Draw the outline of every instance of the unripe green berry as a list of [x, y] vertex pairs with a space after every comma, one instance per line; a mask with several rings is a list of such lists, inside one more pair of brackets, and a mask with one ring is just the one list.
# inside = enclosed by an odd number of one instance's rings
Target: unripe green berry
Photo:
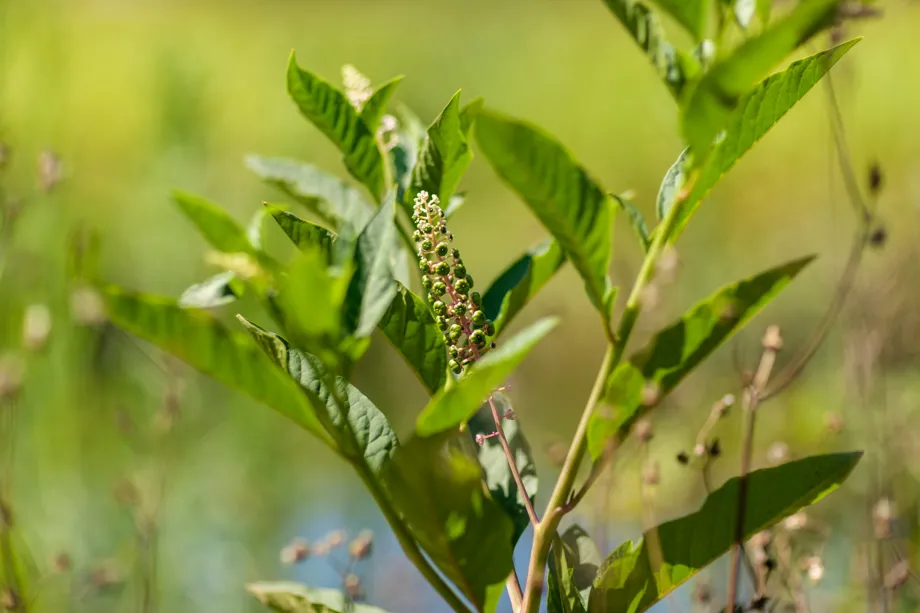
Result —
[[435, 272], [440, 276], [447, 276], [450, 272], [450, 265], [446, 262], [439, 262], [435, 267]]
[[474, 287], [474, 283], [473, 279], [471, 275], [467, 275], [466, 278], [470, 286], [470, 288]]
[[459, 338], [462, 334], [462, 330], [461, 326], [457, 324], [454, 324], [450, 326], [448, 335], [450, 339], [455, 340]]
[[449, 361], [448, 365], [451, 370], [455, 373], [458, 374], [462, 372], [462, 367], [458, 361], [457, 363], [457, 361], [453, 359]]
[[420, 258], [418, 262], [419, 268], [422, 272], [426, 272], [426, 273], [430, 271], [430, 263], [428, 260], [424, 258]]
[[466, 305], [463, 303], [456, 303], [452, 308], [454, 314], [458, 316], [462, 316], [466, 313], [467, 309]]
[[447, 306], [440, 300], [433, 303], [432, 308], [435, 314], [441, 316], [445, 315], [447, 310]]
[[437, 325], [440, 330], [445, 331], [448, 329], [448, 324], [447, 320], [443, 317], [437, 317], [436, 322]]
[[481, 306], [482, 300], [481, 295], [477, 292], [473, 291], [470, 295], [470, 299], [472, 304], [476, 306]]
[[468, 293], [470, 288], [468, 281], [465, 279], [459, 279], [454, 286], [456, 290], [459, 294], [464, 295]]
[[491, 320], [487, 320], [483, 328], [484, 332], [489, 336], [493, 336], [495, 333], [495, 329], [494, 324]]
[[431, 289], [433, 282], [431, 278], [427, 276], [423, 276], [421, 282], [422, 287], [427, 290]]
[[459, 261], [461, 256], [459, 250], [455, 248], [453, 248], [451, 252], [453, 259]]
[[455, 358], [458, 356], [459, 352], [458, 348], [455, 346], [451, 346], [448, 350], [449, 355], [453, 358]]
[[439, 229], [441, 234], [446, 234], [447, 232], [447, 228], [445, 225], [441, 225]]
[[443, 296], [446, 292], [446, 286], [443, 282], [439, 281], [433, 284], [432, 288], [432, 292], [437, 296]]
[[445, 257], [449, 251], [449, 247], [446, 243], [442, 242], [436, 246], [435, 251], [436, 254], [441, 257]]
[[467, 272], [465, 266], [461, 263], [457, 263], [455, 266], [454, 273], [457, 278], [462, 278], [467, 277]]
[[486, 344], [486, 337], [485, 333], [481, 330], [476, 330], [471, 333], [469, 338], [471, 343], [475, 344], [476, 346], [481, 347]]
[[419, 229], [425, 234], [430, 234], [433, 230], [432, 224], [426, 223]]
[[431, 239], [426, 238], [422, 241], [421, 245], [422, 249], [426, 251], [430, 251], [433, 247], [433, 243]]
[[413, 241], [417, 243], [423, 239], [422, 234], [417, 229], [413, 234]]
[[474, 324], [478, 327], [482, 326], [487, 322], [484, 312], [480, 310], [476, 310], [471, 317]]
[[430, 291], [427, 295], [427, 299], [429, 303], [429, 304], [433, 304], [436, 302], [438, 302], [438, 298], [431, 292]]

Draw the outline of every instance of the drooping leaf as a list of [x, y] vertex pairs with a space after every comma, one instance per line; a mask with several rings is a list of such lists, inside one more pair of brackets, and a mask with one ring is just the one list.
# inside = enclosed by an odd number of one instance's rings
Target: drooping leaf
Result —
[[370, 221], [357, 237], [356, 245], [355, 268], [345, 301], [345, 322], [349, 331], [359, 338], [367, 337], [372, 333], [383, 316], [389, 308], [397, 292], [397, 285], [392, 266], [393, 255], [398, 249], [395, 221], [395, 191], [391, 190], [390, 194]]
[[266, 209], [284, 232], [299, 249], [304, 250], [316, 248], [331, 255], [332, 244], [336, 237], [335, 233], [317, 224], [305, 220], [289, 212], [275, 206], [266, 206]]
[[674, 240], [703, 200], [723, 175], [775, 125], [831, 68], [840, 58], [861, 39], [855, 39], [793, 63], [785, 70], [769, 77], [743, 98], [726, 127], [724, 137], [714, 145], [687, 199], [681, 207], [678, 228], [670, 240]]
[[340, 179], [314, 166], [297, 160], [250, 155], [245, 158], [245, 165], [263, 180], [276, 186], [320, 217], [333, 228], [340, 229], [344, 223], [356, 228], [362, 228], [374, 213], [374, 208], [358, 190]]
[[734, 333], [742, 327], [767, 304], [814, 258], [809, 256], [788, 263], [722, 288], [687, 312], [683, 317], [654, 336], [646, 346], [617, 367], [608, 379], [606, 393], [607, 406], [594, 413], [589, 421], [588, 438], [589, 449], [593, 458], [599, 458], [612, 437], [625, 438], [633, 424], [648, 408], [642, 403], [643, 389], [647, 383], [657, 387], [659, 399], [673, 390], [681, 380]]
[[711, 0], [654, 0], [660, 7], [667, 12], [691, 34], [697, 42], [704, 38]]
[[485, 110], [480, 112], [474, 128], [481, 149], [501, 178], [519, 194], [557, 241], [568, 259], [578, 271], [584, 281], [589, 298], [605, 319], [609, 318], [613, 290], [608, 274], [612, 253], [612, 230], [613, 210], [611, 200], [562, 145], [535, 127]]
[[526, 253], [502, 272], [490, 286], [483, 296], [483, 310], [487, 318], [493, 321], [497, 337], [510, 322], [552, 277], [565, 261], [565, 257], [558, 243], [552, 239], [548, 239], [530, 248]]
[[[476, 446], [477, 457], [483, 470], [484, 481], [493, 498], [513, 521], [512, 545], [516, 544], [521, 535], [530, 523], [523, 496], [518, 488], [499, 438], [493, 436], [484, 440], [483, 444]], [[538, 481], [536, 469], [530, 446], [521, 430], [519, 420], [505, 420], [502, 425], [504, 434], [507, 440], [526, 491], [532, 504], [538, 490]], [[476, 434], [489, 435], [497, 431], [491, 408], [487, 405], [480, 408], [469, 421], [469, 434], [475, 440]], [[500, 416], [510, 407], [507, 397], [500, 393], [495, 393], [494, 398]]]
[[454, 385], [441, 391], [434, 396], [418, 417], [416, 423], [416, 433], [420, 436], [428, 436], [452, 429], [469, 420], [493, 391], [505, 381], [510, 374], [534, 347], [557, 323], [556, 318], [544, 318], [519, 333], [508, 341], [491, 350], [470, 368], [466, 374]]
[[200, 283], [191, 286], [184, 291], [178, 300], [178, 306], [185, 308], [212, 308], [231, 303], [240, 297], [244, 286], [236, 280], [236, 275], [231, 272], [222, 272]]
[[717, 134], [727, 126], [732, 114], [752, 88], [786, 57], [827, 25], [834, 18], [839, 0], [803, 0], [781, 20], [775, 22], [758, 36], [747, 39], [730, 56], [713, 66], [691, 91], [682, 105], [682, 128], [687, 143], [700, 159], [707, 157], [709, 148]]
[[[598, 574], [590, 596], [589, 611], [644, 611], [730, 549], [734, 540], [738, 510], [740, 478], [735, 477], [708, 496], [699, 511], [653, 528], [636, 544], [626, 542], [607, 558]], [[748, 475], [746, 511], [743, 524], [743, 532], [745, 540], [808, 505], [815, 503], [840, 485], [856, 465], [862, 454], [857, 452], [812, 456], [775, 467], [754, 471]], [[651, 538], [657, 547], [648, 546]]]
[[360, 117], [372, 132], [376, 131], [380, 124], [381, 120], [386, 112], [388, 102], [403, 78], [402, 76], [397, 76], [377, 87], [365, 103], [360, 112]]
[[264, 221], [270, 212], [264, 207], [256, 210], [246, 228], [247, 238], [254, 249], [262, 252], [264, 243]]
[[512, 568], [511, 521], [494, 501], [487, 497], [482, 486], [480, 465], [455, 446], [447, 444], [457, 433], [430, 438], [417, 437], [400, 447], [383, 473], [383, 480], [388, 492], [421, 548], [438, 568], [480, 612], [493, 613], [503, 590], [505, 581]]
[[427, 130], [427, 137], [422, 146], [413, 173], [405, 204], [411, 211], [411, 203], [417, 193], [423, 191], [437, 195], [442, 203], [448, 203], [472, 159], [472, 153], [460, 114], [459, 92], [457, 92]]
[[270, 609], [279, 613], [387, 613], [384, 609], [365, 604], [350, 602], [341, 591], [327, 588], [313, 588], [294, 582], [278, 581], [276, 582], [260, 582], [248, 584], [245, 588], [263, 604]]
[[690, 162], [690, 154], [689, 149], [684, 149], [673, 164], [668, 170], [664, 177], [660, 186], [657, 201], [656, 211], [659, 220], [663, 220], [675, 203], [678, 195], [683, 187], [686, 180]]
[[379, 324], [380, 328], [414, 371], [432, 395], [444, 387], [447, 377], [447, 348], [442, 332], [438, 329], [431, 311], [422, 299], [399, 283], [396, 294]]
[[173, 198], [183, 212], [195, 225], [201, 234], [212, 247], [220, 252], [231, 253], [241, 252], [254, 255], [255, 250], [250, 242], [245, 229], [217, 205], [201, 197], [177, 189], [173, 193]]
[[[363, 461], [373, 474], [378, 475], [391, 459], [399, 443], [386, 418], [374, 404], [356, 388], [341, 377], [332, 376], [316, 356], [292, 347], [282, 337], [261, 328], [238, 314], [238, 318], [269, 358], [292, 378], [314, 402], [325, 409], [327, 428], [345, 456], [353, 461]], [[343, 414], [342, 403], [346, 406], [347, 412]]]
[[648, 227], [643, 215], [632, 201], [628, 198], [614, 194], [610, 194], [619, 207], [626, 214], [631, 226], [637, 237], [644, 253], [648, 253], [647, 252], [651, 243]]
[[669, 42], [657, 17], [644, 3], [634, 0], [604, 0], [609, 9], [626, 29], [651, 62], [660, 77], [675, 98], [679, 97], [686, 83], [698, 72], [699, 68], [692, 57], [676, 48]]
[[554, 541], [549, 568], [550, 585], [549, 602], [553, 603], [547, 613], [587, 613], [591, 587], [603, 560], [596, 545], [584, 529], [576, 524], [568, 528], [559, 538]]
[[293, 51], [289, 61], [287, 77], [288, 92], [304, 116], [332, 141], [343, 154], [345, 164], [350, 173], [368, 189], [376, 200], [382, 198], [386, 190], [385, 180], [386, 174], [385, 162], [374, 133], [340, 91], [323, 79], [297, 66]]
[[[395, 178], [398, 186], [397, 193], [397, 202], [404, 203], [410, 202], [417, 196], [408, 192], [409, 186], [418, 157], [419, 152], [426, 137], [425, 127], [415, 113], [405, 105], [396, 103], [393, 112], [397, 120], [396, 142], [390, 153], [393, 161]], [[410, 209], [406, 208], [407, 214]]]
[[171, 300], [134, 293], [112, 286], [104, 288], [108, 317], [112, 323], [174, 355], [198, 370], [233, 388], [243, 392], [278, 411], [334, 448], [335, 444], [322, 426], [313, 407], [294, 382], [263, 356], [261, 351], [245, 336], [231, 333], [207, 312], [181, 308]]

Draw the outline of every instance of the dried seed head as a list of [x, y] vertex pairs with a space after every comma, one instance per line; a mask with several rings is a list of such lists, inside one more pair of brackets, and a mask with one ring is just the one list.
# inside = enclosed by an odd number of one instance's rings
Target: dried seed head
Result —
[[349, 544], [349, 554], [352, 559], [357, 560], [361, 560], [369, 556], [372, 550], [373, 534], [370, 530], [364, 530], [355, 537]]
[[646, 418], [643, 418], [638, 421], [635, 426], [635, 433], [640, 442], [646, 443], [652, 439], [654, 435], [652, 424], [650, 420]]
[[24, 348], [30, 351], [39, 351], [46, 345], [52, 329], [52, 318], [50, 310], [45, 304], [32, 304], [27, 307], [23, 321], [22, 340]]
[[283, 564], [288, 565], [296, 564], [305, 560], [310, 556], [310, 549], [306, 540], [297, 538], [283, 548], [280, 553], [280, 560]]

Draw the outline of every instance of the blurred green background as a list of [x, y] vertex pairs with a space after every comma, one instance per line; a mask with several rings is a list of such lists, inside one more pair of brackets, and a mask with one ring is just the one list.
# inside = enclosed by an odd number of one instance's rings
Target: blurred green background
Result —
[[[333, 1], [0, 0], [0, 139], [12, 153], [0, 180], [8, 196], [26, 198], [0, 281], [0, 352], [25, 363], [22, 393], [2, 422], [15, 421], [15, 447], [8, 449], [17, 527], [43, 583], [35, 611], [143, 611], [142, 565], [156, 557], [156, 611], [259, 611], [242, 585], [256, 579], [292, 578], [336, 587], [339, 575], [325, 558], [285, 567], [278, 551], [296, 535], [315, 541], [332, 529], [374, 529], [375, 553], [361, 572], [370, 601], [398, 613], [445, 610], [402, 555], [367, 493], [343, 463], [280, 416], [197, 375], [112, 328], [80, 322], [66, 269], [71, 235], [82, 227], [99, 232], [102, 277], [130, 287], [173, 296], [214, 272], [204, 261], [206, 246], [168, 198], [175, 187], [203, 194], [246, 222], [263, 200], [284, 201], [241, 165], [247, 152], [298, 157], [346, 177], [338, 153], [298, 112], [285, 93], [284, 70], [292, 48], [304, 67], [338, 83], [342, 64], [351, 63], [378, 83], [400, 73], [407, 76], [395, 95], [429, 123], [458, 88], [466, 101], [483, 95], [487, 105], [540, 124], [561, 139], [609, 191], [633, 190], [637, 204], [652, 219], [659, 180], [681, 150], [675, 105], [643, 57], [599, 0]], [[831, 73], [857, 176], [865, 183], [870, 163], [878, 161], [886, 177], [878, 208], [890, 237], [883, 248], [868, 252], [845, 309], [827, 342], [796, 386], [764, 407], [757, 435], [758, 463], [765, 464], [770, 446], [784, 441], [793, 456], [831, 449], [867, 448], [869, 455], [845, 490], [816, 510], [833, 526], [825, 582], [812, 589], [816, 610], [850, 601], [841, 585], [859, 585], [858, 549], [867, 530], [866, 501], [885, 491], [908, 517], [920, 465], [912, 432], [920, 389], [916, 373], [920, 288], [916, 282], [920, 172], [920, 56], [917, 52], [920, 2], [889, 0], [883, 19], [855, 24], [846, 33], [866, 37]], [[722, 284], [810, 252], [821, 256], [766, 313], [673, 394], [656, 414], [651, 456], [660, 462], [661, 480], [655, 489], [654, 516], [660, 519], [693, 509], [702, 498], [700, 479], [673, 456], [691, 447], [713, 401], [740, 385], [734, 355], [749, 369], [757, 359], [759, 337], [769, 322], [782, 326], [789, 357], [804, 345], [829, 304], [856, 226], [834, 151], [827, 91], [820, 85], [721, 182], [678, 245], [679, 265], [674, 280], [659, 287], [658, 305], [641, 320], [641, 338]], [[562, 316], [562, 323], [513, 376], [510, 394], [538, 457], [545, 495], [556, 472], [548, 450], [570, 438], [604, 347], [600, 327], [572, 269], [564, 268], [516, 322], [517, 327], [548, 313]], [[465, 260], [478, 279], [490, 279], [546, 233], [479, 157], [462, 183], [469, 199], [451, 224]], [[575, 513], [608, 548], [641, 530], [640, 465], [632, 445], [621, 454], [613, 480]], [[407, 433], [425, 398], [422, 388], [381, 338], [357, 369], [356, 382], [390, 417], [398, 433]], [[41, 351], [22, 350], [23, 317], [31, 303], [50, 307], [53, 332]], [[626, 289], [641, 259], [626, 221], [619, 219], [613, 276]], [[63, 181], [49, 195], [35, 195], [38, 155], [53, 150], [62, 163]], [[717, 481], [736, 472], [737, 421], [733, 415], [718, 427], [726, 457], [713, 466]], [[70, 573], [54, 574], [52, 560], [63, 551], [73, 560]], [[843, 433], [829, 434], [827, 419], [844, 423]], [[719, 570], [712, 572], [716, 591], [723, 589]]]

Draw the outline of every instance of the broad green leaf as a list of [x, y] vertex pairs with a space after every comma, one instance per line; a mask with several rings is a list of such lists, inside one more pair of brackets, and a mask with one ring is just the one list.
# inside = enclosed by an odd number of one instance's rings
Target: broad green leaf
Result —
[[[336, 441], [342, 453], [353, 461], [363, 461], [373, 474], [378, 475], [390, 460], [399, 443], [386, 418], [372, 402], [342, 377], [333, 377], [317, 357], [292, 347], [282, 337], [261, 328], [238, 314], [238, 318], [257, 343], [275, 364], [286, 372], [300, 385], [306, 396], [326, 410], [325, 421], [330, 434]], [[341, 404], [346, 403], [347, 413], [343, 414]], [[330, 391], [334, 381], [335, 392]]]
[[222, 272], [200, 283], [191, 286], [182, 293], [178, 300], [178, 306], [185, 308], [212, 308], [231, 303], [242, 295], [243, 285], [237, 281], [234, 272]]
[[678, 99], [686, 84], [700, 69], [692, 57], [676, 48], [669, 42], [657, 17], [644, 3], [633, 0], [604, 0], [608, 8], [626, 29], [648, 58], [673, 96]]
[[386, 171], [385, 162], [373, 131], [350, 104], [342, 92], [323, 79], [297, 66], [294, 52], [290, 56], [287, 76], [288, 92], [304, 116], [335, 144], [342, 153], [347, 169], [359, 181], [366, 186], [375, 199], [381, 199], [387, 187], [385, 183]]
[[437, 567], [480, 612], [493, 613], [504, 588], [505, 581], [512, 568], [511, 521], [494, 501], [487, 497], [482, 485], [482, 470], [476, 461], [448, 442], [458, 433], [430, 438], [417, 437], [400, 447], [383, 473], [383, 480], [388, 493], [422, 549]]
[[[484, 440], [483, 444], [475, 447], [478, 459], [483, 471], [484, 480], [493, 498], [513, 521], [512, 545], [515, 545], [530, 523], [523, 496], [518, 488], [502, 446], [498, 437], [491, 437]], [[532, 504], [538, 490], [538, 481], [536, 469], [530, 446], [521, 430], [519, 420], [504, 420], [502, 427], [528, 495]], [[489, 405], [484, 405], [469, 421], [469, 432], [474, 441], [477, 434], [490, 435], [496, 431], [496, 425]], [[510, 408], [507, 397], [497, 392], [493, 397], [500, 415]]]
[[346, 597], [341, 591], [327, 588], [312, 588], [296, 582], [279, 581], [275, 582], [260, 582], [248, 584], [245, 588], [263, 604], [270, 609], [279, 613], [387, 613], [383, 609], [369, 605], [351, 602]]
[[675, 203], [678, 196], [685, 183], [691, 159], [689, 149], [684, 149], [673, 164], [668, 170], [664, 177], [660, 186], [657, 201], [656, 211], [659, 220], [663, 220]]
[[217, 205], [201, 197], [177, 189], [173, 193], [173, 198], [183, 212], [196, 226], [201, 234], [212, 247], [220, 252], [231, 253], [241, 252], [254, 255], [255, 250], [250, 242], [245, 229]]
[[323, 252], [331, 254], [332, 244], [336, 237], [335, 233], [317, 224], [305, 220], [289, 212], [275, 206], [267, 206], [266, 208], [283, 231], [300, 250], [305, 250], [317, 248]]
[[245, 158], [245, 165], [263, 180], [274, 185], [299, 202], [334, 228], [339, 229], [345, 224], [358, 228], [363, 227], [374, 213], [374, 208], [358, 190], [340, 179], [314, 166], [297, 160], [250, 155]]
[[386, 112], [388, 102], [403, 78], [402, 76], [397, 76], [377, 87], [361, 109], [360, 116], [361, 118], [371, 131], [376, 131], [380, 124], [381, 120]]
[[473, 100], [464, 106], [460, 113], [461, 128], [466, 137], [468, 138], [473, 125], [479, 113], [482, 109], [484, 104], [484, 99], [480, 97]]
[[612, 255], [612, 230], [613, 212], [611, 200], [560, 143], [534, 126], [508, 118], [490, 111], [480, 111], [474, 127], [480, 147], [501, 178], [519, 194], [557, 241], [568, 259], [576, 268], [584, 281], [588, 295], [605, 320], [609, 319], [613, 291], [608, 273]]
[[103, 288], [109, 318], [112, 323], [174, 355], [198, 370], [233, 388], [243, 392], [278, 411], [334, 448], [335, 444], [323, 428], [311, 404], [289, 377], [275, 367], [246, 336], [231, 333], [207, 312], [181, 308], [171, 300], [134, 293], [112, 286]]
[[461, 92], [457, 92], [427, 130], [427, 137], [422, 146], [413, 173], [405, 204], [411, 209], [411, 203], [419, 191], [426, 191], [431, 194], [436, 194], [445, 206], [456, 189], [473, 156], [461, 118], [459, 98]]
[[264, 250], [264, 221], [269, 213], [264, 207], [256, 210], [246, 228], [246, 232], [247, 238], [251, 246], [258, 251]]
[[468, 421], [493, 391], [500, 386], [533, 348], [557, 323], [556, 318], [544, 318], [519, 333], [508, 341], [491, 350], [470, 368], [468, 372], [452, 386], [442, 390], [435, 395], [417, 418], [416, 425], [416, 433], [420, 436], [428, 436], [455, 428]]
[[[635, 544], [626, 542], [607, 558], [597, 576], [590, 596], [589, 611], [644, 611], [730, 549], [734, 540], [738, 510], [740, 478], [736, 477], [708, 496], [703, 505], [696, 513], [665, 523], [649, 531]], [[775, 467], [754, 471], [748, 475], [746, 512], [743, 523], [744, 541], [804, 507], [813, 504], [835, 489], [845, 480], [862, 456], [860, 452], [812, 456]], [[649, 546], [650, 539], [659, 546]]]
[[589, 423], [588, 442], [591, 455], [596, 459], [601, 456], [608, 441], [615, 436], [621, 440], [625, 439], [632, 425], [649, 408], [642, 404], [643, 389], [647, 383], [658, 387], [659, 399], [674, 389], [681, 380], [734, 333], [741, 328], [782, 290], [815, 257], [809, 256], [788, 263], [724, 287], [694, 307], [677, 321], [654, 336], [646, 346], [616, 368], [607, 382], [606, 399], [607, 406], [594, 413]]
[[785, 70], [769, 77], [743, 98], [726, 127], [724, 137], [715, 144], [697, 178], [692, 189], [679, 214], [679, 227], [670, 240], [676, 237], [700, 204], [723, 175], [775, 125], [830, 69], [840, 58], [861, 39], [854, 39], [838, 46], [793, 63]]
[[682, 120], [683, 132], [688, 145], [701, 158], [707, 157], [708, 150], [717, 134], [726, 127], [733, 113], [754, 86], [785, 58], [831, 22], [835, 15], [840, 0], [802, 0], [792, 11], [779, 21], [775, 22], [758, 36], [747, 39], [730, 56], [713, 66], [690, 92], [682, 105]]
[[585, 530], [576, 524], [568, 528], [561, 536], [554, 541], [549, 568], [549, 580], [550, 585], [548, 597], [549, 606], [548, 613], [587, 613], [590, 594], [593, 582], [603, 561], [597, 547]]
[[[412, 173], [417, 161], [419, 152], [426, 136], [425, 127], [415, 113], [405, 105], [397, 103], [394, 107], [393, 112], [397, 120], [396, 143], [390, 152], [393, 162], [395, 178], [398, 186], [397, 195], [397, 202], [404, 203], [411, 202], [417, 194], [408, 194], [409, 185], [412, 179]], [[405, 211], [411, 215], [411, 209], [407, 207]]]
[[766, 26], [769, 23], [771, 15], [773, 0], [756, 0], [756, 11], [762, 25]]
[[657, 4], [693, 35], [695, 40], [698, 41], [704, 38], [710, 7], [712, 0], [654, 0]]
[[611, 194], [611, 196], [618, 206], [626, 214], [631, 226], [637, 237], [644, 253], [647, 253], [651, 242], [647, 225], [643, 215], [632, 201], [628, 198], [619, 195]]
[[431, 311], [422, 299], [399, 283], [396, 294], [379, 324], [380, 328], [414, 371], [432, 395], [444, 387], [447, 377], [447, 348], [442, 332], [438, 329]]
[[566, 260], [558, 243], [552, 239], [548, 239], [536, 245], [502, 272], [490, 286], [483, 296], [483, 310], [487, 318], [494, 322], [497, 337], [511, 321], [550, 279]]
[[345, 320], [348, 330], [360, 338], [369, 336], [373, 331], [390, 306], [397, 293], [397, 283], [394, 277], [392, 261], [393, 256], [399, 247], [397, 243], [397, 234], [394, 217], [395, 213], [395, 191], [391, 190], [390, 194], [375, 215], [358, 236], [356, 243], [355, 270], [345, 299]]

